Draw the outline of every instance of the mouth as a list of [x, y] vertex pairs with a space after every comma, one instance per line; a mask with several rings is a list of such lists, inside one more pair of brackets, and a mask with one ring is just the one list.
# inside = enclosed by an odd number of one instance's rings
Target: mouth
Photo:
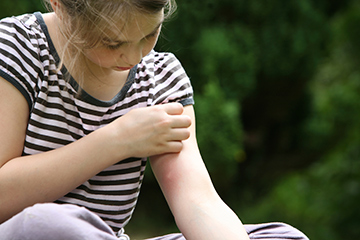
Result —
[[130, 67], [116, 67], [117, 70], [124, 71], [129, 70], [134, 67], [132, 66]]

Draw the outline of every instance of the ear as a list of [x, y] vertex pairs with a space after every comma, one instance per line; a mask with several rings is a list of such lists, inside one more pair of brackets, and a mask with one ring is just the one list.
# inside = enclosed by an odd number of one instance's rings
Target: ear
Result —
[[61, 19], [61, 13], [60, 9], [61, 5], [58, 0], [50, 0], [50, 3], [53, 10], [57, 16]]

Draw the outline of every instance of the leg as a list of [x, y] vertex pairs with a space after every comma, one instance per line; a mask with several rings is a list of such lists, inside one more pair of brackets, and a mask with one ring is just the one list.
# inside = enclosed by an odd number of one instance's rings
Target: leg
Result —
[[252, 224], [244, 225], [244, 226], [246, 230], [249, 235], [250, 239], [255, 239], [278, 240], [309, 240], [302, 232], [295, 228], [289, 225], [282, 223], [266, 223], [262, 224]]
[[[263, 239], [264, 240], [309, 240], [304, 234], [295, 228], [289, 225], [282, 223], [266, 223], [264, 224], [245, 224], [244, 226], [251, 240]], [[171, 234], [160, 237], [148, 239], [145, 240], [187, 240], [180, 234]]]
[[13, 240], [76, 240], [80, 239], [93, 240], [115, 240], [117, 239], [111, 228], [96, 215], [84, 208], [73, 205], [62, 205], [50, 203], [45, 204], [37, 204], [26, 209], [9, 220], [0, 225], [0, 235], [2, 239]]
[[160, 237], [158, 237], [147, 239], [145, 240], [186, 240], [182, 234], [178, 233], [174, 234], [171, 234]]

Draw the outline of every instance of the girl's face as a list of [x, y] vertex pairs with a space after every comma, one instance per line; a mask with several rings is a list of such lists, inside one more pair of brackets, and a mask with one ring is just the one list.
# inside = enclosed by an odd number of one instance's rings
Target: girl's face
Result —
[[102, 40], [99, 46], [89, 49], [84, 49], [84, 54], [88, 63], [94, 67], [99, 67], [104, 70], [127, 71], [135, 65], [154, 48], [158, 38], [164, 18], [164, 14], [162, 10], [159, 14], [147, 15], [138, 13], [134, 16], [133, 21], [124, 25], [121, 21], [119, 24], [121, 32], [115, 32], [109, 29], [109, 33]]

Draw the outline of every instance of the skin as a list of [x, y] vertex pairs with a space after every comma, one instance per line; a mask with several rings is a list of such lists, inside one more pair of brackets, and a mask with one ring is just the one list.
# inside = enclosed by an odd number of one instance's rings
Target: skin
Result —
[[[136, 20], [124, 26], [120, 22], [119, 25], [122, 33], [112, 33], [110, 38], [106, 37], [103, 41], [104, 44], [91, 49], [85, 49], [84, 52], [86, 62], [84, 63], [88, 69], [91, 69], [91, 76], [92, 82], [85, 82], [83, 87], [85, 91], [89, 91], [94, 95], [106, 100], [106, 95], [113, 97], [120, 90], [126, 79], [130, 68], [139, 63], [143, 57], [147, 55], [154, 47], [158, 39], [164, 17], [163, 11], [151, 16], [144, 16], [143, 14], [139, 13], [134, 16]], [[99, 89], [101, 93], [96, 93], [94, 86], [98, 85], [109, 86], [111, 90], [115, 91], [111, 94], [107, 93], [104, 94], [104, 89]]]
[[[104, 127], [97, 130], [79, 140], [58, 149], [30, 156], [21, 156], [29, 112], [27, 102], [19, 91], [4, 79], [0, 79], [0, 137], [0, 156], [0, 215], [0, 223], [26, 208], [36, 203], [51, 202], [61, 197], [104, 169], [127, 157], [150, 157], [150, 163], [179, 228], [188, 240], [217, 239], [242, 240], [249, 239], [240, 220], [220, 198], [214, 188], [198, 149], [195, 133], [195, 117], [193, 107], [175, 103], [135, 109]], [[154, 47], [163, 18], [163, 12], [151, 18], [138, 16], [136, 21], [124, 28], [121, 38], [112, 38], [111, 43], [119, 41], [124, 42], [119, 48], [106, 51], [105, 46], [85, 51], [86, 63], [78, 63], [92, 66], [93, 74], [98, 75], [100, 82], [91, 82], [86, 85], [86, 91], [107, 100], [118, 90], [115, 86], [122, 86], [121, 77], [127, 76], [128, 70], [122, 70], [117, 67], [126, 68], [135, 64]], [[61, 46], [61, 39], [56, 38], [56, 13], [61, 7], [57, 2], [52, 1], [55, 12], [44, 16], [56, 48]], [[156, 34], [148, 38], [154, 31], [158, 30]]]
[[234, 212], [222, 201], [215, 190], [200, 154], [197, 144], [195, 132], [195, 118], [194, 111], [192, 106], [186, 106], [183, 115], [189, 116], [192, 121], [190, 128], [190, 137], [186, 140], [184, 140], [182, 150], [178, 153], [168, 153], [151, 157], [150, 162], [154, 173], [165, 197], [175, 218], [178, 227], [187, 240], [207, 240], [212, 239], [217, 240], [244, 240], [249, 238], [241, 222]]

